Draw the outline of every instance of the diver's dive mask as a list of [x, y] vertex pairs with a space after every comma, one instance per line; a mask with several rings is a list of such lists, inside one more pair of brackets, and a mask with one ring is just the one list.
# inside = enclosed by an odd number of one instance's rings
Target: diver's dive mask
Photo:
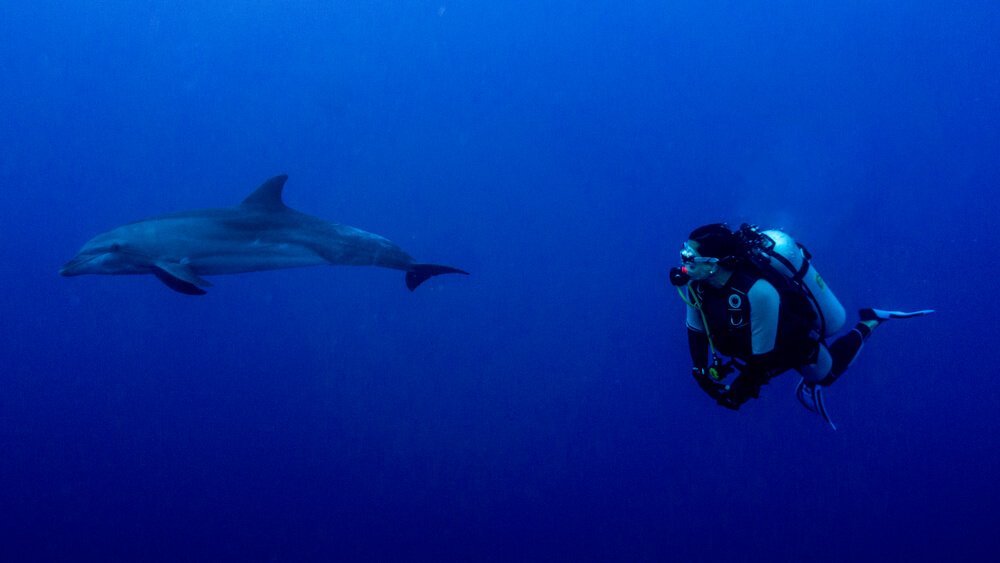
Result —
[[671, 283], [676, 286], [681, 286], [692, 280], [697, 281], [704, 280], [716, 272], [718, 268], [719, 259], [714, 257], [705, 257], [701, 256], [686, 242], [681, 250], [680, 254], [682, 265], [680, 268], [672, 268], [670, 272]]

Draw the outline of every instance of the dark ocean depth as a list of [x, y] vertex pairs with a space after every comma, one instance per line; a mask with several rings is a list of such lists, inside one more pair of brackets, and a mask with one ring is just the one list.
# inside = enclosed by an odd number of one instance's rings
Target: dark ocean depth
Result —
[[[100, 2], [6, 0], [0, 17], [0, 561], [995, 561], [1000, 548], [1000, 452], [996, 283], [1000, 164], [1000, 5], [983, 1], [660, 1], [600, 2], [149, 0]], [[836, 431], [795, 402], [796, 374], [780, 376], [735, 414], [714, 404], [691, 379], [682, 301], [666, 278], [690, 229], [717, 220], [783, 229], [805, 244], [854, 323], [858, 308], [937, 309], [936, 315], [879, 327], [850, 371], [825, 395]], [[93, 235], [130, 221], [182, 209], [235, 206], [265, 179], [288, 173], [285, 201], [299, 211], [385, 235], [421, 261], [457, 266], [472, 275], [434, 277], [411, 294], [400, 271], [365, 267], [317, 267], [213, 277], [207, 296], [181, 296], [150, 276], [58, 276], [59, 269]]]

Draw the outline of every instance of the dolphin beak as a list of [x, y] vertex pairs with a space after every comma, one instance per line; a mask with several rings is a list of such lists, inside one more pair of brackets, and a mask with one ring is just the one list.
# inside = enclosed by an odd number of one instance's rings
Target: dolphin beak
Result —
[[66, 277], [79, 275], [83, 274], [79, 270], [81, 266], [89, 262], [95, 258], [95, 256], [86, 256], [78, 255], [68, 262], [59, 270], [59, 274]]

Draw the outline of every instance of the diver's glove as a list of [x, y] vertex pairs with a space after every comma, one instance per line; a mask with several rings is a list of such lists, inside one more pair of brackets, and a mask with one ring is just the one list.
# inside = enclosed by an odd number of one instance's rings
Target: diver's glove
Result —
[[714, 366], [710, 368], [693, 367], [692, 374], [701, 389], [720, 405], [731, 410], [737, 410], [745, 403], [753, 398], [758, 398], [761, 386], [768, 380], [766, 372], [759, 373], [745, 368], [741, 374], [729, 384], [720, 381], [731, 371], [727, 369], [721, 372]]
[[712, 398], [718, 401], [720, 397], [728, 391], [729, 386], [715, 380], [711, 377], [707, 368], [697, 366], [692, 368], [692, 375], [701, 389]]
[[716, 400], [717, 404], [725, 408], [735, 411], [740, 409], [739, 408], [750, 398], [745, 396], [741, 397], [731, 393], [725, 393]]
[[716, 399], [719, 405], [732, 410], [737, 410], [745, 403], [751, 399], [759, 398], [760, 388], [766, 381], [765, 374], [744, 371], [731, 384], [726, 386], [726, 391]]

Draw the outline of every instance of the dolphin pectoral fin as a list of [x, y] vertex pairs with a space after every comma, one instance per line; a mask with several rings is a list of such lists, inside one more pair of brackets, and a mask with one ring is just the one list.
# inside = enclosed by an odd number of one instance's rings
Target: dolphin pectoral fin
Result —
[[212, 284], [199, 276], [186, 264], [175, 262], [158, 261], [153, 265], [171, 276], [193, 285], [200, 287], [211, 287]]
[[188, 295], [205, 295], [206, 291], [193, 284], [187, 282], [173, 276], [164, 270], [154, 266], [152, 273], [162, 282], [168, 287], [173, 290]]
[[410, 291], [414, 291], [419, 285], [431, 277], [444, 274], [454, 273], [458, 274], [469, 275], [469, 273], [459, 269], [447, 266], [431, 264], [413, 264], [410, 269], [406, 274], [405, 279], [407, 287]]
[[176, 291], [190, 295], [201, 295], [206, 293], [201, 287], [211, 287], [211, 283], [195, 274], [188, 265], [174, 262], [169, 262], [161, 261], [154, 264], [153, 271], [154, 275], [170, 288]]

